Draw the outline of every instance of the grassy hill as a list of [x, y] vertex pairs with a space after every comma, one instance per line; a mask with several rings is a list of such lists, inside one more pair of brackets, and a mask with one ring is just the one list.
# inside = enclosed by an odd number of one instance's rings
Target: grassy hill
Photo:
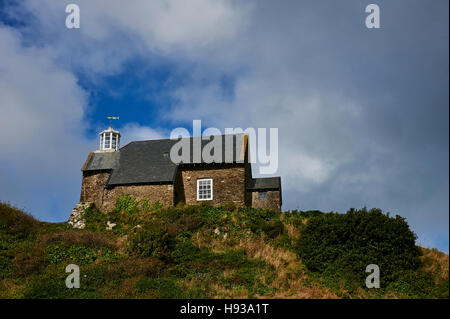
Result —
[[[123, 196], [118, 200], [115, 211], [106, 214], [90, 206], [84, 213], [87, 227], [83, 230], [71, 229], [67, 223], [53, 223], [39, 222], [29, 215], [5, 203], [0, 203], [0, 298], [449, 298], [449, 257], [440, 251], [415, 247], [412, 234], [403, 219], [389, 217], [376, 210], [351, 211], [346, 214], [321, 213], [317, 211], [277, 213], [273, 211], [237, 208], [232, 205], [217, 208], [206, 206], [163, 208], [156, 204], [152, 206], [146, 201], [139, 202], [128, 196]], [[365, 289], [365, 268], [359, 265], [384, 255], [381, 267], [381, 289]], [[71, 263], [79, 265], [81, 273], [81, 286], [78, 290], [65, 288], [65, 267]], [[107, 221], [117, 225], [107, 231]]]

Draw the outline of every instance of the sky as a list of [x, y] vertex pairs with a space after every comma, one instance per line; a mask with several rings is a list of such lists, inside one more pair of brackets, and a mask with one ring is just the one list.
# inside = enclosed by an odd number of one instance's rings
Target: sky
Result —
[[[99, 132], [108, 126], [107, 115], [121, 116], [114, 125], [122, 134], [121, 146], [130, 141], [169, 137], [172, 128], [184, 127], [192, 131], [192, 120], [201, 119], [203, 128], [279, 128], [279, 162], [277, 175], [282, 177], [283, 210], [295, 209], [345, 212], [350, 208], [375, 207], [405, 218], [418, 237], [418, 244], [449, 252], [449, 3], [445, 0], [383, 0], [301, 1], [173, 0], [133, 1], [132, 5], [119, 0], [25, 1], [0, 0], [0, 199], [25, 210], [43, 221], [65, 221], [78, 201], [81, 183], [81, 168], [89, 152], [97, 149]], [[381, 29], [366, 29], [366, 5], [376, 3], [380, 8]], [[80, 7], [80, 29], [67, 29], [65, 8], [71, 2]]]

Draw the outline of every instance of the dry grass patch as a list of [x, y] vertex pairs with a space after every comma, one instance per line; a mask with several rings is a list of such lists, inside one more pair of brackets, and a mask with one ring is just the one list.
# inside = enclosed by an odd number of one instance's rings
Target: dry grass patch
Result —
[[337, 298], [337, 296], [330, 291], [332, 290], [322, 287], [305, 285], [306, 273], [305, 268], [300, 260], [295, 253], [280, 248], [274, 247], [269, 244], [265, 243], [263, 235], [256, 239], [247, 238], [240, 241], [238, 248], [243, 249], [250, 258], [260, 258], [275, 268], [276, 279], [270, 285], [271, 288], [275, 288], [277, 292], [272, 296], [261, 296], [261, 298]]
[[113, 287], [107, 284], [102, 288], [101, 293], [101, 298], [108, 299], [132, 298], [137, 297], [135, 288], [136, 284], [142, 277], [133, 277], [131, 278], [126, 278], [120, 283], [119, 287]]
[[298, 239], [300, 237], [300, 233], [299, 229], [294, 226], [295, 225], [289, 224], [284, 224], [284, 226], [286, 230], [288, 233], [289, 237], [291, 237], [295, 239]]
[[300, 261], [294, 253], [283, 249], [274, 247], [264, 242], [264, 238], [261, 236], [255, 240], [250, 238], [241, 239], [237, 247], [244, 250], [249, 257], [254, 258], [260, 258], [273, 267], [278, 270], [287, 266], [293, 263], [299, 266], [302, 265]]
[[123, 254], [125, 254], [127, 249], [127, 243], [128, 235], [124, 235], [124, 236], [118, 238], [116, 244], [118, 253]]
[[211, 284], [211, 288], [216, 294], [213, 298], [220, 299], [247, 299], [249, 294], [248, 290], [242, 287], [235, 287], [232, 289], [227, 289], [218, 284], [214, 283], [215, 284]]
[[211, 235], [209, 229], [208, 231], [198, 232], [192, 236], [192, 240], [193, 244], [200, 248], [205, 247], [209, 248], [210, 251], [216, 253], [224, 253], [228, 249], [232, 247], [233, 245], [232, 241], [230, 237], [224, 238], [223, 234], [217, 235]]
[[116, 246], [113, 240], [105, 235], [100, 233], [95, 233], [88, 231], [67, 230], [62, 232], [41, 235], [40, 239], [42, 243], [47, 244], [55, 244], [62, 243], [70, 246], [73, 245], [81, 245], [96, 248], [106, 247], [113, 248]]
[[9, 279], [5, 279], [1, 281], [0, 282], [0, 299], [8, 299], [21, 298], [23, 294], [24, 293], [22, 293], [25, 287], [25, 283], [19, 284], [18, 285], [17, 280]]
[[331, 291], [332, 290], [327, 288], [316, 286], [305, 286], [302, 279], [298, 279], [289, 282], [289, 289], [279, 291], [272, 296], [261, 296], [261, 298], [291, 299], [336, 299], [339, 297]]
[[[278, 292], [273, 295], [259, 296], [257, 298], [336, 298], [338, 297], [327, 288], [305, 284], [306, 276], [306, 271], [301, 261], [295, 253], [278, 247], [275, 247], [265, 242], [264, 236], [254, 237], [249, 236], [238, 241], [234, 242], [228, 239], [224, 239], [222, 234], [218, 235], [212, 235], [204, 232], [202, 233], [197, 233], [193, 238], [195, 244], [199, 247], [207, 247], [212, 251], [217, 253], [224, 252], [228, 249], [239, 249], [244, 251], [249, 258], [262, 260], [274, 268], [274, 272], [276, 277], [269, 287], [274, 288]], [[246, 298], [243, 291], [229, 290], [223, 288], [216, 284], [213, 284], [218, 296], [222, 298]]]
[[448, 281], [449, 277], [449, 256], [446, 254], [435, 249], [420, 248], [423, 254], [420, 258], [422, 262], [423, 266], [422, 267], [424, 271], [431, 273], [435, 276], [437, 282]]

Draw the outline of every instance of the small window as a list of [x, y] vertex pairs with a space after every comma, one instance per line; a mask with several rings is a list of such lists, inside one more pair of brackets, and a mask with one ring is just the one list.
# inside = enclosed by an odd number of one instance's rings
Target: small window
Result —
[[263, 191], [265, 192], [258, 192], [258, 198], [261, 202], [262, 201], [267, 199], [267, 192]]
[[213, 198], [213, 184], [212, 179], [200, 179], [198, 180], [197, 181], [197, 199], [198, 201], [205, 200], [212, 200]]
[[110, 136], [109, 134], [105, 136], [105, 148], [110, 148]]
[[116, 137], [117, 136], [113, 135], [112, 140], [112, 148], [115, 149], [116, 147]]

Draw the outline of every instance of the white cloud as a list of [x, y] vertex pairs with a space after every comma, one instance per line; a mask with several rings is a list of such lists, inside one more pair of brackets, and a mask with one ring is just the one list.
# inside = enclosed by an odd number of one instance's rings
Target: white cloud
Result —
[[85, 93], [77, 84], [77, 80], [73, 74], [55, 65], [48, 50], [34, 47], [23, 47], [20, 43], [20, 36], [15, 32], [6, 28], [0, 28], [0, 50], [2, 54], [0, 61], [0, 94], [2, 115], [0, 119], [0, 125], [3, 132], [0, 136], [0, 147], [8, 151], [6, 155], [21, 152], [25, 149], [31, 152], [39, 152], [49, 146], [58, 146], [57, 149], [69, 149], [78, 143], [72, 143], [77, 140], [85, 128], [82, 121], [84, 110], [87, 106]]
[[79, 5], [81, 28], [68, 30], [64, 26], [66, 3], [51, 0], [33, 1], [27, 0], [23, 6], [37, 18], [37, 22], [32, 27], [39, 30], [39, 40], [44, 39], [47, 44], [51, 43], [58, 52], [60, 58], [78, 67], [85, 68], [90, 72], [109, 73], [119, 72], [123, 62], [137, 55], [141, 55], [150, 59], [152, 54], [170, 56], [179, 59], [200, 59], [206, 55], [215, 54], [219, 47], [225, 51], [229, 50], [237, 34], [246, 27], [246, 16], [251, 9], [251, 5], [228, 0], [211, 1], [207, 0], [175, 0], [171, 1], [161, 0], [135, 0], [132, 5], [126, 5], [120, 0], [81, 0], [73, 2]]
[[24, 205], [38, 212], [39, 217], [64, 216], [61, 212], [51, 211], [52, 204], [49, 200], [53, 195], [62, 196], [66, 206], [68, 202], [75, 202], [77, 198], [76, 191], [69, 199], [60, 193], [60, 189], [75, 191], [79, 179], [79, 169], [87, 150], [91, 144], [83, 138], [84, 129], [83, 118], [84, 110], [87, 106], [85, 93], [77, 84], [77, 80], [72, 74], [55, 64], [50, 50], [45, 48], [25, 47], [21, 44], [21, 37], [17, 32], [5, 27], [0, 27], [0, 146], [2, 153], [0, 160], [0, 169], [2, 177], [1, 199]]
[[161, 139], [168, 138], [168, 135], [166, 131], [162, 129], [154, 129], [146, 126], [142, 126], [136, 123], [129, 123], [120, 129], [121, 137], [122, 135], [121, 142], [121, 146], [125, 146], [127, 144], [132, 141], [141, 141], [146, 140]]

